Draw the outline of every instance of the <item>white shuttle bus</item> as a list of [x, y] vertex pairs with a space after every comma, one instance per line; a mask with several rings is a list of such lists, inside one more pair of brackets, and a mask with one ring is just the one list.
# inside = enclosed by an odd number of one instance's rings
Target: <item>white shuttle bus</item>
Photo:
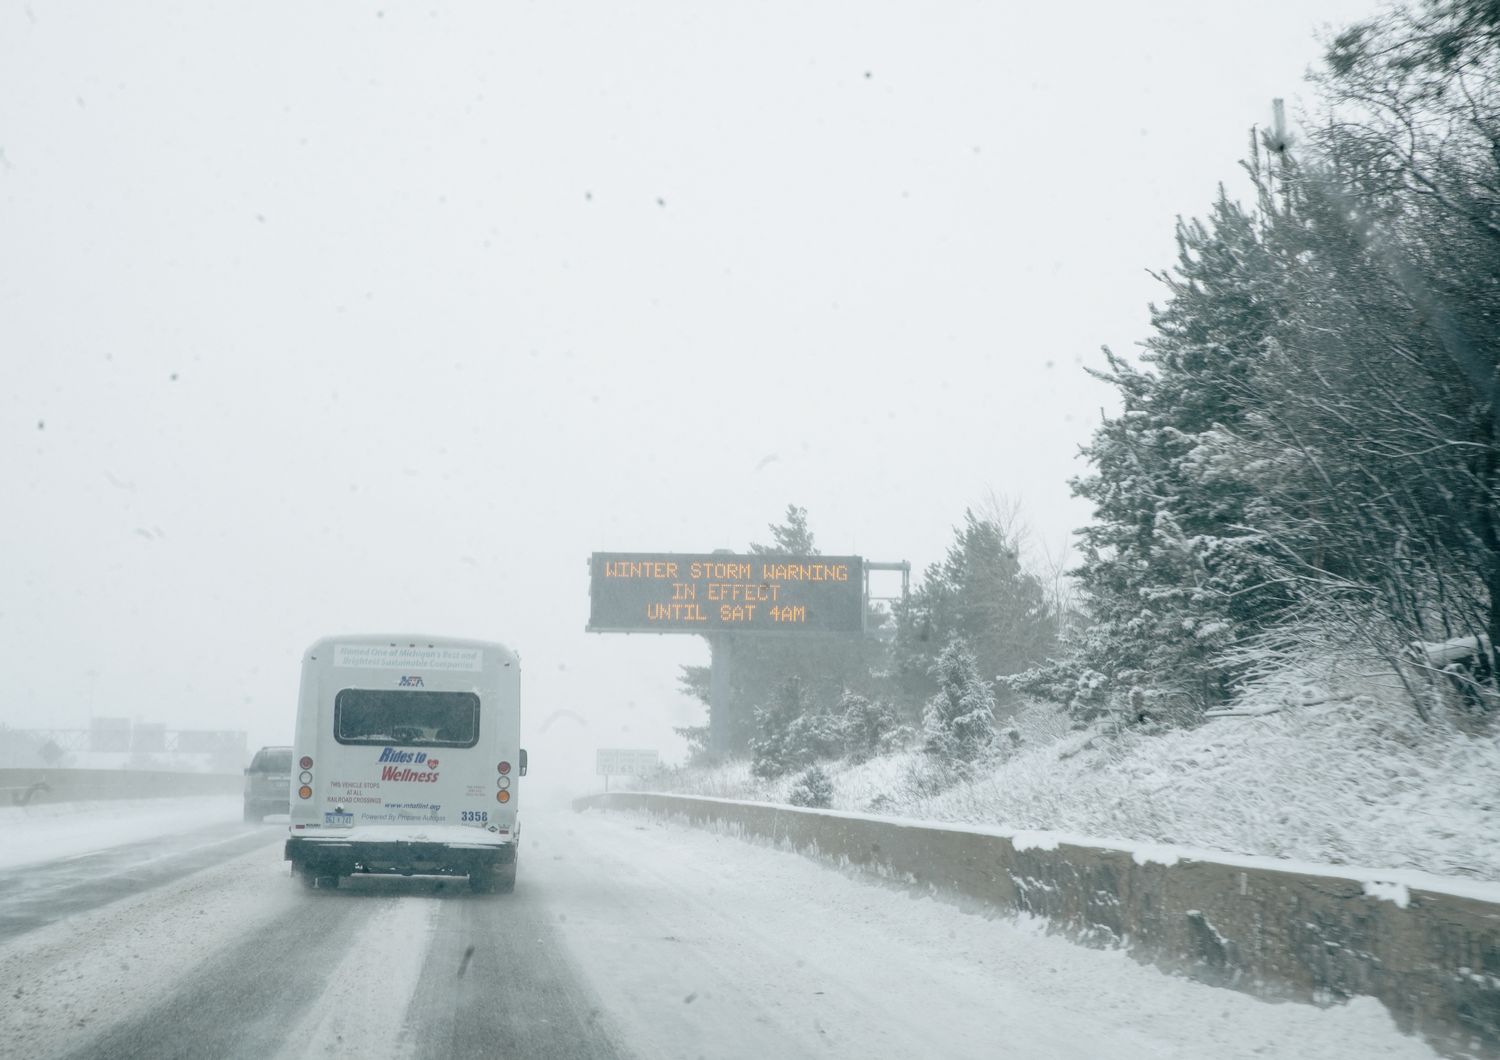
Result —
[[290, 826], [284, 857], [307, 886], [336, 887], [340, 878], [357, 873], [466, 876], [475, 892], [513, 890], [519, 845], [518, 781], [527, 771], [526, 753], [519, 745], [519, 657], [497, 643], [417, 636], [358, 635], [320, 639], [304, 656], [294, 744]]

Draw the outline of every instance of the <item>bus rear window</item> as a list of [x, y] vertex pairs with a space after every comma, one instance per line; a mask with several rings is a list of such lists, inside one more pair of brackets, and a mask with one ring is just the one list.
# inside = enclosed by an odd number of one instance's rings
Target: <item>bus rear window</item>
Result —
[[395, 745], [415, 747], [472, 747], [478, 743], [480, 698], [473, 692], [455, 692], [399, 690], [342, 689], [335, 698], [334, 722], [335, 738], [341, 744], [366, 745]]

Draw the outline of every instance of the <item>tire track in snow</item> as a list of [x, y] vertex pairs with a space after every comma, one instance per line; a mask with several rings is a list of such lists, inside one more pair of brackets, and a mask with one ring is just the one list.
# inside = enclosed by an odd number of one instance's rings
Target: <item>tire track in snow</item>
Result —
[[[263, 1057], [281, 1047], [290, 1026], [323, 992], [330, 967], [336, 966], [363, 924], [360, 903], [339, 902], [337, 893], [298, 893], [281, 914], [232, 944], [220, 948], [196, 967], [175, 992], [145, 1012], [110, 1029], [69, 1056], [71, 1060], [116, 1060], [123, 1057], [150, 1057], [156, 1060], [199, 1058]], [[303, 890], [297, 882], [281, 877], [286, 889]]]
[[363, 902], [355, 894], [322, 896], [324, 901], [347, 901], [362, 921], [343, 958], [327, 974], [325, 987], [301, 1020], [287, 1033], [276, 1060], [299, 1060], [303, 1058], [359, 1056], [396, 1060], [412, 1055], [404, 1020], [442, 904], [449, 899], [440, 894], [382, 897]]
[[172, 883], [51, 923], [0, 945], [0, 1040], [6, 1053], [37, 1060], [71, 1053], [114, 1024], [161, 1004], [217, 950], [255, 931], [301, 899], [275, 852], [263, 848], [205, 869]]
[[249, 831], [244, 825], [221, 826], [80, 854], [11, 869], [0, 875], [0, 943], [48, 924], [163, 886], [251, 850], [269, 846], [283, 837], [281, 833], [265, 830]]
[[442, 906], [418, 988], [407, 1011], [407, 1027], [417, 1060], [465, 1060], [482, 1057], [533, 1057], [542, 1060], [608, 1060], [625, 1055], [601, 1017], [599, 1001], [586, 985], [587, 978], [571, 963], [537, 891], [527, 889], [524, 864], [515, 894], [451, 899]]

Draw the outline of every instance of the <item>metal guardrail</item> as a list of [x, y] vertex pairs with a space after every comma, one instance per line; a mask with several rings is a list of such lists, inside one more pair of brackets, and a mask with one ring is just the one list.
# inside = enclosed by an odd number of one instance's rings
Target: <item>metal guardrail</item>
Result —
[[1500, 1056], [1500, 903], [1398, 884], [1371, 886], [1332, 867], [1327, 875], [1186, 858], [1153, 860], [1126, 850], [1061, 842], [1032, 845], [1001, 835], [851, 814], [675, 795], [627, 792], [588, 796], [574, 801], [574, 809], [617, 808], [683, 819], [690, 824], [786, 846], [821, 859], [994, 908], [1034, 914], [1086, 944], [1119, 946], [1157, 967], [1272, 999], [1329, 1003], [1367, 994], [1381, 1000], [1403, 1031], [1418, 1035], [1450, 1056]]

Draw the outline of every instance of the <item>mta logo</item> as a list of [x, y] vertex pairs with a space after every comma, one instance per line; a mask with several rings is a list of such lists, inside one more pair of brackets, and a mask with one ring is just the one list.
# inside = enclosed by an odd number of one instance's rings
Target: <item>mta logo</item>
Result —
[[403, 687], [424, 687], [422, 676], [403, 676], [400, 678], [399, 685]]

